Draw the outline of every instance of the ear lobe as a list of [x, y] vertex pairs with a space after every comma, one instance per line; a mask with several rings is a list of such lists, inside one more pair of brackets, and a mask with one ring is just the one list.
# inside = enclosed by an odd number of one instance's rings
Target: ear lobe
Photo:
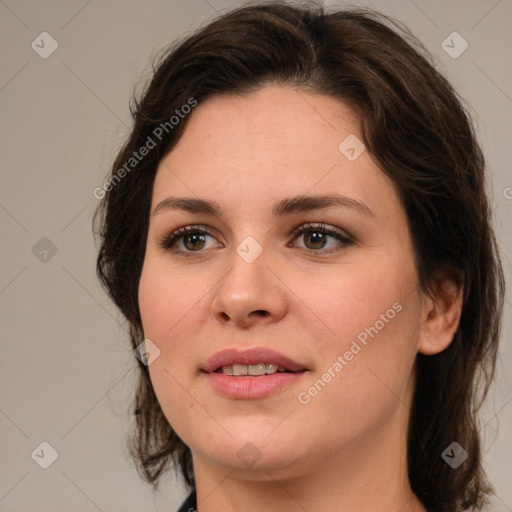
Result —
[[462, 296], [463, 292], [461, 279], [456, 278], [445, 271], [441, 279], [437, 279], [432, 293], [432, 297], [426, 297], [423, 308], [418, 350], [425, 355], [431, 355], [439, 353], [446, 349], [451, 343], [459, 325], [462, 309]]

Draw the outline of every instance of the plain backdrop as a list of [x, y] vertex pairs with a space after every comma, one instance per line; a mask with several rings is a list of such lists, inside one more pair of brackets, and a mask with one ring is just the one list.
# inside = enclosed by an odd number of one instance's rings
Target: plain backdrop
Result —
[[[96, 250], [91, 233], [91, 218], [98, 202], [92, 191], [101, 184], [131, 125], [128, 103], [135, 85], [150, 72], [150, 59], [157, 51], [241, 2], [233, 0], [91, 0], [47, 1], [0, 0], [1, 193], [0, 200], [1, 258], [0, 276], [1, 340], [0, 406], [1, 449], [0, 511], [49, 511], [102, 512], [174, 511], [187, 492], [170, 473], [159, 493], [154, 493], [140, 480], [125, 450], [130, 421], [127, 412], [132, 395], [136, 366], [122, 319], [100, 287], [95, 275]], [[511, 135], [512, 131], [512, 0], [387, 0], [352, 3], [375, 8], [404, 22], [435, 56], [437, 65], [471, 106], [489, 168], [489, 185], [506, 274], [511, 277], [512, 213]], [[508, 293], [496, 384], [482, 414], [482, 432], [486, 448], [485, 465], [498, 494], [490, 511], [512, 511], [512, 442], [511, 301]], [[455, 31], [457, 35], [450, 56], [442, 42]], [[347, 5], [341, 2], [325, 2], [325, 7]], [[52, 462], [46, 470], [40, 466]]]

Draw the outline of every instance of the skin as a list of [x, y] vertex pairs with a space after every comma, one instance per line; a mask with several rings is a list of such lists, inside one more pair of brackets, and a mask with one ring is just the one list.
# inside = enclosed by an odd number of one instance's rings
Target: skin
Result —
[[[244, 510], [259, 511], [425, 511], [409, 487], [406, 463], [406, 435], [414, 382], [414, 364], [417, 351], [432, 355], [450, 344], [460, 317], [460, 292], [448, 277], [442, 277], [431, 298], [420, 291], [407, 219], [392, 182], [379, 170], [366, 150], [352, 162], [337, 147], [351, 133], [361, 138], [357, 115], [345, 104], [336, 99], [274, 83], [243, 97], [215, 96], [193, 109], [182, 139], [160, 163], [154, 183], [152, 210], [167, 196], [215, 200], [223, 210], [223, 217], [168, 208], [151, 216], [144, 264], [138, 294], [145, 335], [162, 351], [149, 367], [152, 383], [167, 420], [192, 451], [197, 488], [199, 512]], [[309, 369], [300, 382], [258, 400], [234, 400], [215, 393], [199, 369], [213, 353], [228, 347], [247, 348], [259, 346], [272, 347]], [[335, 206], [275, 218], [271, 208], [284, 197], [338, 193], [365, 204], [374, 214], [369, 216], [352, 208]], [[360, 333], [377, 322], [396, 303], [402, 307], [355, 356], [306, 405], [298, 400], [298, 394], [308, 390], [348, 349]], [[187, 224], [210, 227], [202, 245], [182, 237], [171, 251], [158, 245], [169, 232]], [[342, 230], [355, 243], [345, 246], [330, 234], [320, 246], [310, 232], [294, 237], [293, 230], [309, 221]], [[235, 250], [248, 235], [254, 238], [264, 251], [253, 263], [247, 263]], [[262, 457], [251, 467], [236, 455], [249, 442]]]

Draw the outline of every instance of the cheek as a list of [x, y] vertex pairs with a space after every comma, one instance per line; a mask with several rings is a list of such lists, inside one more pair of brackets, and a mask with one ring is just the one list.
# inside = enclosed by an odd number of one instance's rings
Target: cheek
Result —
[[[139, 285], [139, 305], [145, 338], [150, 339], [160, 350], [159, 356], [149, 367], [151, 379], [159, 400], [165, 403], [179, 397], [177, 404], [172, 404], [173, 408], [179, 403], [183, 406], [183, 402], [187, 398], [180, 395], [180, 383], [184, 384], [187, 376], [184, 370], [190, 366], [191, 343], [195, 339], [194, 326], [199, 323], [192, 321], [199, 305], [197, 296], [198, 292], [195, 287], [181, 283], [184, 279], [174, 276], [171, 281], [168, 271], [151, 262], [144, 266]], [[183, 327], [186, 323], [187, 337], [183, 335]]]
[[167, 282], [166, 276], [151, 259], [146, 259], [143, 268], [139, 284], [139, 290], [138, 294], [139, 304], [145, 335], [149, 337], [158, 333], [169, 323], [169, 314], [174, 314], [170, 302], [172, 294]]
[[196, 339], [192, 327], [198, 323], [191, 320], [198, 305], [199, 293], [195, 287], [185, 284], [185, 278], [174, 273], [171, 280], [170, 273], [153, 261], [145, 263], [140, 280], [138, 298], [145, 338], [149, 338], [160, 350], [159, 356], [148, 367], [152, 385], [161, 408], [168, 421], [184, 440], [188, 441], [186, 433], [193, 417], [201, 417], [201, 412], [188, 389], [190, 385], [190, 372], [191, 340]]
[[365, 435], [403, 408], [417, 349], [418, 323], [418, 310], [414, 293], [410, 293], [409, 279], [389, 279], [389, 272], [386, 279], [377, 280], [375, 276], [346, 279], [336, 285], [330, 285], [324, 294], [331, 298], [322, 301], [319, 294], [318, 328], [322, 329], [322, 322], [329, 326], [328, 334], [315, 337], [314, 350], [320, 357], [314, 377], [303, 390], [299, 400], [304, 407], [302, 424], [332, 424], [334, 410], [341, 411], [343, 425], [338, 434], [331, 435], [348, 439]]
[[322, 351], [332, 352], [347, 349], [351, 342], [359, 337], [360, 341], [364, 343], [365, 335], [369, 338], [368, 330], [375, 335], [375, 327], [379, 334], [394, 331], [401, 324], [403, 319], [413, 313], [411, 309], [405, 307], [405, 303], [410, 303], [413, 295], [410, 291], [415, 289], [414, 268], [410, 273], [403, 265], [379, 265], [373, 262], [372, 266], [365, 265], [359, 270], [355, 268], [329, 276], [313, 276], [294, 279], [294, 292], [314, 314], [313, 320], [322, 334], [315, 339], [316, 348], [322, 346]]
[[388, 265], [384, 262], [380, 265], [366, 266], [362, 272], [351, 271], [334, 279], [322, 280], [325, 284], [320, 291], [315, 280], [303, 281], [298, 294], [307, 298], [308, 305], [314, 305], [316, 329], [312, 324], [309, 328], [313, 351], [320, 357], [315, 377], [319, 377], [317, 406], [321, 409], [321, 404], [336, 403], [350, 411], [357, 417], [365, 417], [371, 410], [375, 412], [405, 393], [417, 351], [419, 324], [419, 311], [414, 266], [407, 263]]
[[146, 264], [143, 269], [139, 285], [139, 305], [145, 336], [149, 338], [153, 337], [162, 343], [173, 338], [180, 330], [181, 326], [186, 319], [193, 316], [205, 305], [201, 300], [207, 292], [209, 286], [203, 280], [199, 280], [190, 275], [167, 268], [156, 259]]

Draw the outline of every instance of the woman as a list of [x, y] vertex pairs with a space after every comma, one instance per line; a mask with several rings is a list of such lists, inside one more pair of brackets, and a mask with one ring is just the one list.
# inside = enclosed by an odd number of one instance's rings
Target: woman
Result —
[[480, 509], [491, 490], [483, 473], [476, 413], [493, 377], [499, 335], [504, 283], [485, 190], [484, 160], [469, 118], [449, 83], [434, 69], [425, 50], [404, 28], [373, 11], [347, 10], [325, 13], [322, 9], [262, 4], [231, 11], [165, 52], [157, 64], [153, 78], [133, 109], [135, 127], [115, 162], [98, 211], [101, 245], [96, 268], [103, 285], [129, 322], [131, 343], [139, 359], [140, 379], [135, 399], [136, 429], [130, 447], [142, 476], [155, 487], [172, 461], [192, 490], [181, 511], [241, 510], [446, 511]]

